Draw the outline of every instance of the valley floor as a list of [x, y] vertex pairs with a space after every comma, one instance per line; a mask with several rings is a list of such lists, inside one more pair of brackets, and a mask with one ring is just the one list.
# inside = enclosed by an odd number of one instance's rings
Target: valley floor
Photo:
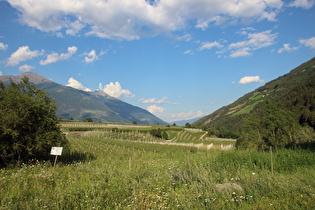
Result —
[[172, 145], [160, 145], [110, 139], [93, 133], [80, 136], [71, 134], [67, 135], [71, 147], [65, 150], [58, 160], [57, 167], [52, 167], [51, 161], [26, 164], [18, 168], [0, 169], [0, 209], [315, 209], [315, 173], [314, 152], [306, 150], [274, 150], [274, 176], [271, 172], [269, 152], [245, 151], [228, 150], [230, 151], [197, 149]]

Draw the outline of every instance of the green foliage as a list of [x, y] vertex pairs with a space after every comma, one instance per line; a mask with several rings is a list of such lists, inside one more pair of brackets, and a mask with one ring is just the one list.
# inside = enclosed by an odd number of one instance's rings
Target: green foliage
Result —
[[192, 127], [190, 123], [186, 123], [185, 126], [185, 128], [191, 128]]
[[89, 117], [84, 120], [87, 122], [93, 122], [93, 119]]
[[94, 128], [82, 127], [74, 127], [76, 128], [71, 127], [66, 129], [68, 130], [66, 131], [71, 131], [69, 132], [74, 131], [90, 131], [94, 130]]
[[157, 129], [152, 129], [150, 132], [151, 135], [155, 137], [164, 139], [168, 139], [168, 135], [166, 131], [164, 131], [159, 128]]
[[16, 84], [12, 82], [10, 86], [0, 85], [0, 157], [0, 165], [6, 165], [12, 162], [26, 161], [35, 158], [43, 158], [47, 157], [52, 146], [56, 146], [65, 143], [65, 140], [58, 126], [58, 120], [55, 115], [55, 106], [53, 101], [47, 96], [45, 91], [37, 88], [37, 86], [29, 84], [28, 78], [24, 77], [20, 83]]
[[250, 145], [254, 142], [257, 147], [263, 149], [267, 148], [270, 146], [284, 146], [290, 144], [294, 141], [293, 137], [294, 133], [298, 130], [298, 125], [294, 118], [292, 113], [279, 108], [273, 103], [269, 101], [266, 101], [263, 107], [258, 111], [251, 114], [245, 121], [243, 132], [240, 138], [238, 139], [237, 146], [242, 147], [253, 147]]
[[162, 139], [166, 139], [167, 141], [168, 137], [168, 133], [165, 131], [163, 131], [162, 134]]

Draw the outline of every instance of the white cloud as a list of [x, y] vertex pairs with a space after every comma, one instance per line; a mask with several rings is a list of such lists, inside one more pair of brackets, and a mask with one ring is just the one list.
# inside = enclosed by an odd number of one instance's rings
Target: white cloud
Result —
[[277, 13], [283, 6], [282, 0], [226, 0], [222, 1], [216, 0], [161, 0], [157, 1], [135, 0], [131, 1], [121, 0], [91, 0], [87, 1], [79, 0], [69, 0], [65, 1], [61, 0], [48, 1], [38, 0], [27, 1], [19, 0], [7, 0], [11, 5], [19, 10], [21, 21], [30, 26], [46, 32], [53, 31], [64, 31], [69, 35], [79, 35], [85, 33], [88, 35], [94, 35], [102, 38], [131, 40], [138, 39], [142, 36], [148, 35], [150, 36], [166, 32], [171, 32], [184, 29], [193, 24], [198, 28], [204, 30], [211, 24], [217, 25], [229, 23], [236, 23], [243, 20], [259, 21], [265, 19], [270, 21], [274, 20]]
[[0, 76], [4, 75], [3, 74], [0, 70]]
[[290, 47], [290, 44], [284, 44], [283, 47], [278, 50], [278, 53], [287, 52], [293, 51], [299, 49], [299, 47]]
[[248, 47], [244, 48], [241, 48], [235, 51], [232, 51], [231, 55], [230, 53], [230, 57], [234, 58], [239, 57], [244, 57], [252, 55], [253, 54], [248, 51], [252, 50]]
[[305, 46], [311, 48], [314, 52], [315, 50], [315, 37], [313, 37], [309, 39], [303, 39], [299, 41], [299, 42]]
[[165, 101], [169, 98], [165, 97], [159, 100], [155, 98], [145, 99], [142, 98], [138, 100], [143, 104], [151, 104], [149, 103], [154, 104], [172, 104], [174, 105], [179, 103], [175, 102], [171, 102]]
[[179, 121], [184, 120], [188, 120], [204, 116], [205, 114], [201, 111], [190, 111], [192, 112], [188, 112], [172, 113], [164, 113], [158, 114], [158, 118], [159, 117], [166, 120], [168, 122]]
[[67, 86], [77, 89], [89, 92], [91, 92], [91, 91], [90, 89], [85, 87], [78, 81], [71, 77], [70, 79], [69, 77], [68, 84], [65, 86]]
[[86, 57], [85, 56], [84, 60], [86, 63], [90, 63], [95, 61], [98, 60], [99, 56], [98, 58], [98, 55], [97, 55], [95, 50], [91, 50], [89, 53], [85, 53]]
[[71, 58], [72, 55], [75, 54], [78, 48], [74, 46], [70, 47], [68, 47], [67, 53], [57, 54], [59, 53], [52, 53], [48, 55], [47, 56], [46, 60], [41, 60], [40, 63], [42, 65], [46, 65], [48, 64], [57, 62], [62, 60], [66, 60], [70, 58]]
[[187, 50], [182, 54], [186, 54], [193, 55], [194, 54], [193, 50]]
[[134, 97], [134, 93], [133, 95], [129, 90], [123, 89], [122, 88], [119, 82], [114, 82], [116, 83], [110, 82], [111, 83], [107, 84], [103, 87], [101, 83], [99, 85], [100, 90], [106, 93], [111, 96], [118, 98], [130, 97]]
[[147, 107], [147, 111], [148, 111], [153, 114], [162, 113], [166, 110], [165, 109], [161, 107], [159, 107], [155, 105], [150, 105], [152, 106]]
[[167, 97], [165, 97], [159, 100], [155, 99], [157, 98], [143, 99], [144, 98], [138, 100], [140, 101], [140, 102], [144, 104], [152, 103], [153, 104], [160, 104], [167, 103], [166, 101]]
[[25, 64], [25, 65], [20, 66], [19, 69], [21, 72], [28, 72], [35, 68], [34, 66], [30, 66]]
[[11, 55], [7, 61], [7, 65], [9, 66], [13, 66], [17, 65], [22, 62], [28, 60], [29, 60], [35, 57], [39, 56], [43, 54], [43, 51], [39, 52], [41, 51], [34, 50], [36, 51], [31, 51], [29, 48], [29, 46], [21, 46], [23, 47], [19, 47], [19, 49], [13, 53]]
[[0, 50], [1, 50], [5, 51], [8, 47], [8, 45], [1, 42], [0, 43]]
[[190, 34], [185, 34], [182, 36], [176, 36], [168, 35], [175, 41], [181, 41], [188, 42], [192, 40], [192, 35]]
[[214, 42], [203, 42], [202, 45], [197, 49], [200, 51], [206, 49], [211, 49], [215, 47], [220, 48], [221, 48], [224, 46], [220, 44], [220, 43], [216, 41]]
[[277, 34], [273, 34], [270, 29], [266, 31], [254, 33], [241, 33], [247, 36], [247, 40], [229, 44], [229, 49], [231, 50], [231, 54], [230, 57], [239, 57], [248, 56], [252, 54], [252, 51], [271, 46], [274, 42], [274, 41], [277, 36]]
[[71, 35], [75, 35], [82, 30], [85, 26], [85, 24], [83, 24], [78, 20], [75, 21], [71, 23], [70, 23], [68, 27], [70, 27], [66, 30], [66, 34]]
[[292, 1], [289, 5], [290, 6], [297, 7], [301, 7], [305, 9], [308, 9], [314, 6], [315, 2], [314, 0], [296, 0]]
[[239, 82], [239, 84], [246, 84], [255, 82], [259, 82], [261, 83], [265, 81], [263, 80], [262, 79], [261, 81], [260, 76], [246, 76], [242, 78], [241, 78]]

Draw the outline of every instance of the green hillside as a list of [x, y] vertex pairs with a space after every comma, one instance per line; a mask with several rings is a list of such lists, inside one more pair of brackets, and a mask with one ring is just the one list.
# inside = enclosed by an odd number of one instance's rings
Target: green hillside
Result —
[[293, 116], [292, 120], [300, 126], [306, 129], [308, 133], [314, 132], [315, 124], [315, 101], [314, 97], [315, 89], [315, 57], [294, 69], [287, 74], [267, 83], [264, 85], [240, 98], [230, 105], [223, 107], [211, 114], [195, 122], [194, 125], [204, 127], [209, 130], [212, 134], [224, 137], [228, 137], [239, 138], [248, 124], [248, 120], [257, 117], [264, 118], [263, 111], [266, 107], [268, 103], [280, 110], [282, 110]]
[[11, 80], [14, 82], [18, 82], [25, 76], [29, 78], [30, 82], [35, 84], [44, 89], [52, 99], [56, 101], [57, 110], [56, 115], [61, 118], [80, 120], [83, 120], [87, 118], [91, 118], [95, 121], [111, 122], [130, 123], [135, 122], [143, 124], [161, 124], [163, 125], [168, 124], [146, 110], [145, 110], [127, 103], [126, 103], [103, 92], [88, 92], [61, 85], [53, 82], [33, 72], [27, 72], [17, 76], [0, 76], [0, 80], [6, 84], [8, 84]]

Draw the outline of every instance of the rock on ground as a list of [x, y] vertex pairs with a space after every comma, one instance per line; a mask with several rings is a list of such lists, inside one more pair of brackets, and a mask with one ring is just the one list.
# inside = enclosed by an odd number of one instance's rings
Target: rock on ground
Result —
[[222, 184], [214, 184], [213, 187], [217, 192], [227, 192], [240, 191], [244, 191], [242, 187], [239, 185], [235, 183], [226, 183]]

